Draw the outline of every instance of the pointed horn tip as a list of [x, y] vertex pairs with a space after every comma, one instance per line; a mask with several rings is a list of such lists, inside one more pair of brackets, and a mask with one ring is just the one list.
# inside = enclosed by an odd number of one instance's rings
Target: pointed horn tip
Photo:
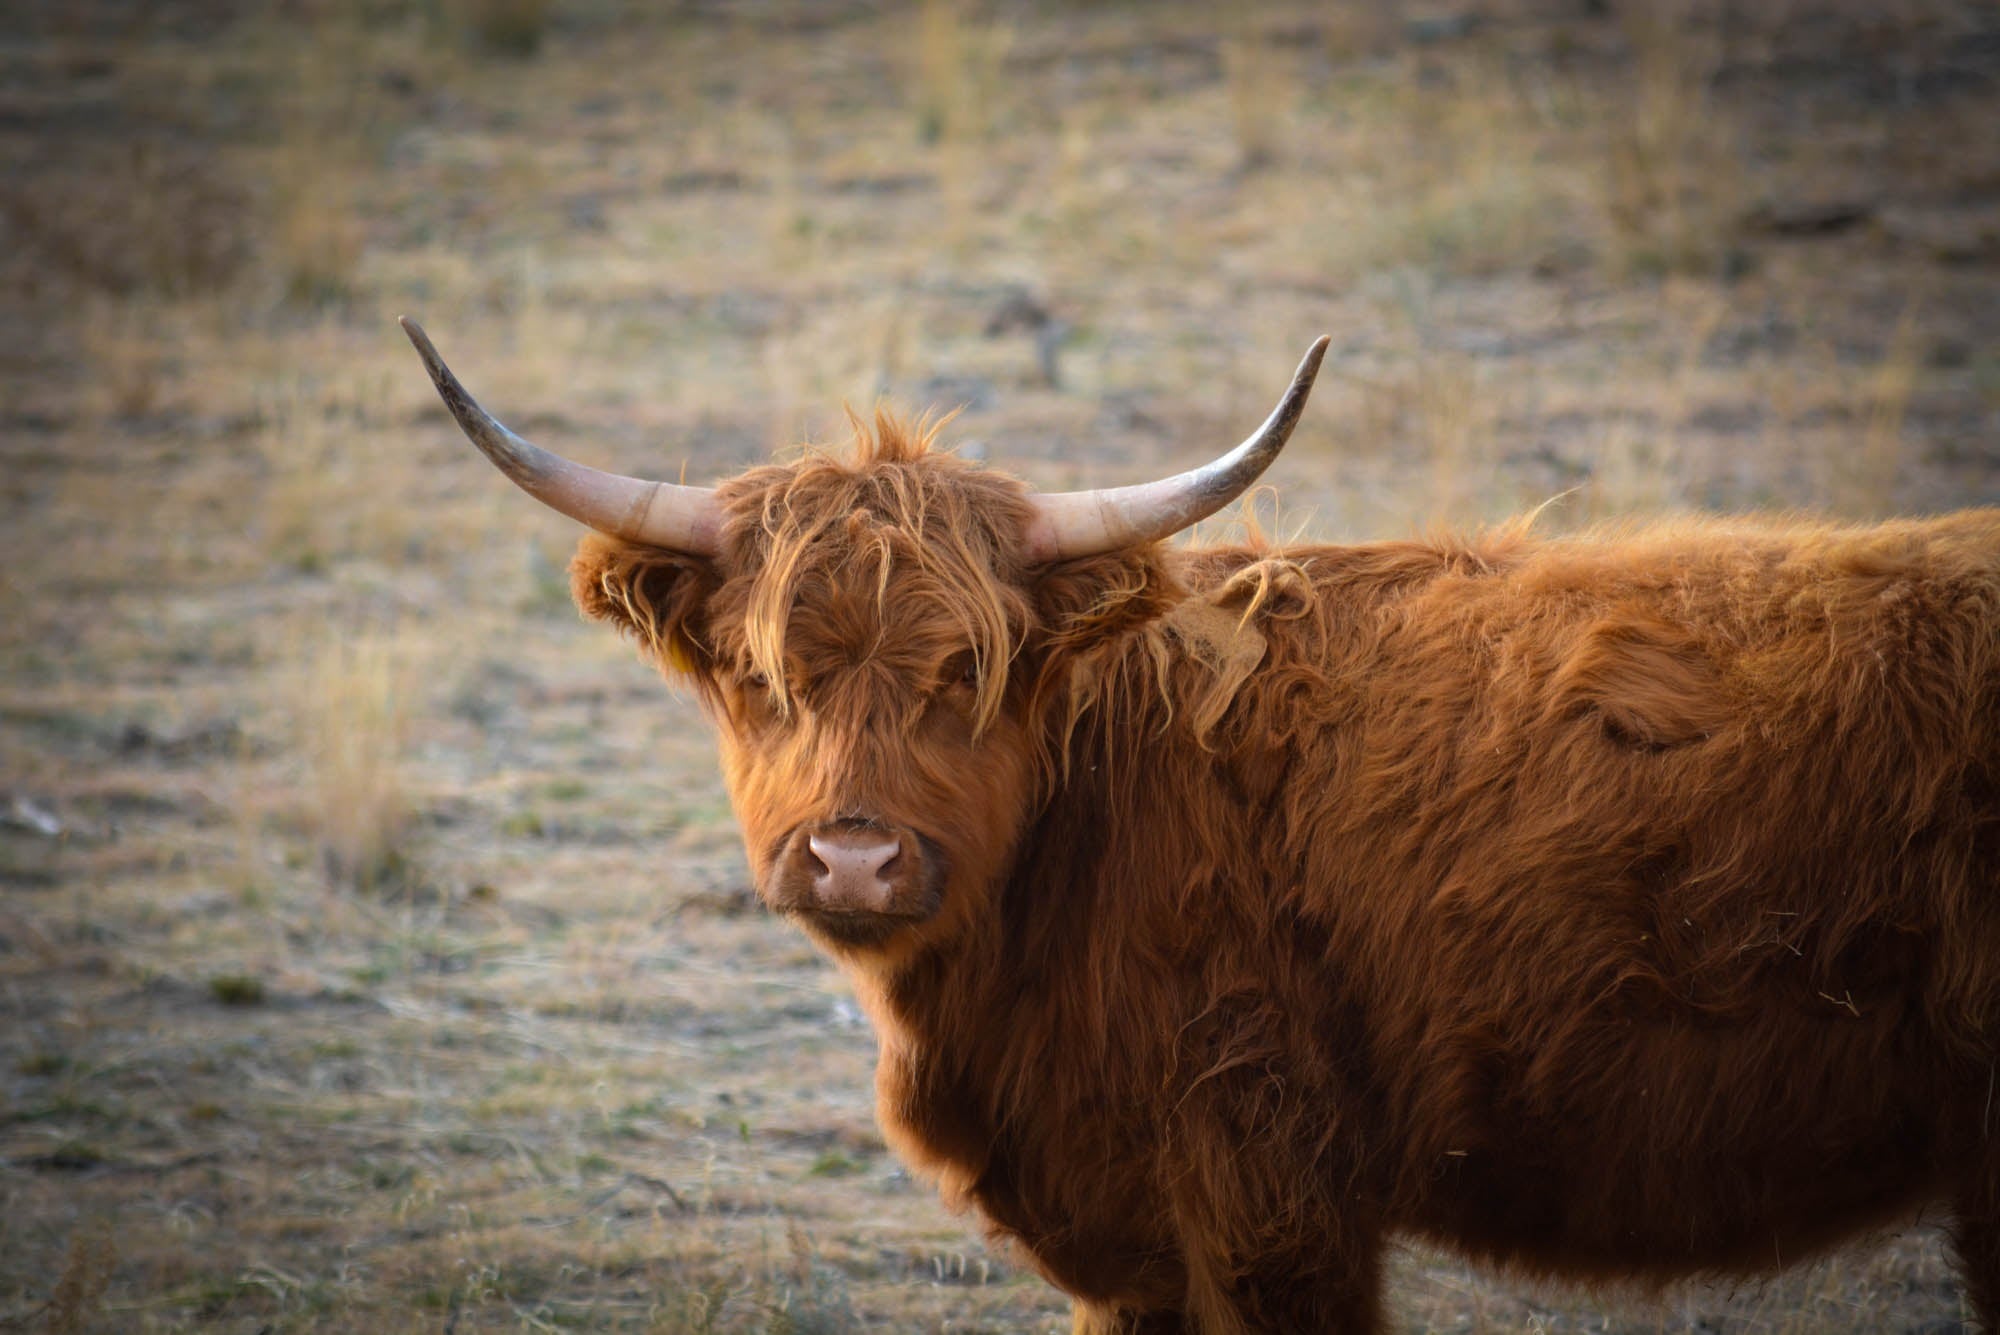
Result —
[[421, 325], [415, 320], [407, 316], [399, 316], [397, 322], [411, 343], [424, 358], [428, 362], [436, 358], [435, 349]]
[[456, 378], [419, 323], [406, 316], [398, 317], [398, 322], [418, 354], [429, 376], [455, 417], [459, 411], [453, 404], [454, 394], [470, 399], [456, 383]]
[[1316, 374], [1330, 346], [1331, 335], [1323, 334], [1316, 338], [1303, 358], [1300, 369], [1302, 374]]

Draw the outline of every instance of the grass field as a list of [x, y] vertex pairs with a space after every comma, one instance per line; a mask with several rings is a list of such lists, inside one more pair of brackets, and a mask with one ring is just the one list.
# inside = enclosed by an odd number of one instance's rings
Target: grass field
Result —
[[[1974, 0], [1346, 5], [700, 3], [522, 0], [298, 0], [294, 4], [78, 2], [0, 16], [0, 1330], [849, 1332], [1066, 1330], [1060, 1297], [902, 1172], [872, 1125], [869, 1033], [830, 967], [755, 904], [699, 711], [569, 609], [562, 570], [575, 530], [514, 492], [458, 438], [393, 321], [417, 315], [488, 406], [529, 434], [601, 467], [709, 482], [803, 440], [838, 437], [842, 402], [957, 407], [960, 444], [1047, 487], [1132, 480], [1213, 454], [1255, 425], [1314, 334], [1335, 338], [1313, 409], [1257, 505], [1263, 525], [1335, 540], [1490, 521], [1544, 504], [1548, 527], [1679, 509], [1804, 508], [1857, 516], [2000, 501], [2000, 15]], [[1952, 1332], [1968, 1319], [1930, 1219], [1902, 1234], [1761, 1286], [1692, 1285], [1657, 1304], [1534, 1288], [1421, 1253], [1399, 1259], [1392, 1302], [1407, 1331]]]

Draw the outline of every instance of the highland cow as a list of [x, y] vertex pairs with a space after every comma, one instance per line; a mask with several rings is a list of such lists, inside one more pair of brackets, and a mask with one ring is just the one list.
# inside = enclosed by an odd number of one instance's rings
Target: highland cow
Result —
[[1223, 460], [1161, 483], [1049, 496], [933, 447], [932, 433], [878, 415], [845, 458], [817, 452], [704, 489], [613, 477], [539, 451], [485, 415], [409, 325], [443, 398], [473, 442], [533, 495], [591, 527], [571, 567], [578, 603], [696, 691], [712, 717], [759, 894], [839, 961], [877, 1029], [879, 1118], [893, 1149], [1074, 1297], [1078, 1331], [1378, 1332], [1384, 1247], [1414, 1237], [1531, 1274], [1653, 1286], [1687, 1274], [1765, 1274], [1935, 1203], [1949, 1211], [1969, 1301], [1990, 1330], [2000, 1322], [2000, 511], [1851, 527], [1795, 520], [1698, 520], [1546, 538], [1512, 526], [1484, 536], [1332, 546], [1170, 548], [1161, 541], [1237, 497], [1284, 445], [1326, 345], [1316, 344], [1271, 420]]

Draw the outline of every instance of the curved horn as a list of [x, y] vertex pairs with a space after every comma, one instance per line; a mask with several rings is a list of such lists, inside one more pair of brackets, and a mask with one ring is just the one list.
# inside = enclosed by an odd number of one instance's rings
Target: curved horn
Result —
[[1077, 492], [1037, 494], [1030, 498], [1038, 511], [1029, 535], [1031, 564], [1095, 555], [1167, 537], [1220, 510], [1248, 489], [1282, 450], [1301, 415], [1330, 340], [1323, 335], [1310, 347], [1280, 402], [1258, 430], [1229, 453], [1205, 465], [1162, 480], [1128, 486]]
[[716, 554], [722, 514], [711, 489], [644, 480], [600, 471], [564, 459], [521, 438], [486, 413], [458, 381], [417, 323], [405, 316], [398, 321], [420, 355], [446, 407], [475, 446], [517, 485], [550, 507], [602, 533], [632, 542], [703, 556]]

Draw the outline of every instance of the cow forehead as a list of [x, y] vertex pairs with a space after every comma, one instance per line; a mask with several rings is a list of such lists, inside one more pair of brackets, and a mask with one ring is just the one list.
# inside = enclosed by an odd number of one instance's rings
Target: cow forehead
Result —
[[857, 457], [843, 460], [815, 452], [793, 462], [757, 467], [717, 488], [731, 531], [725, 544], [746, 559], [738, 566], [802, 564], [824, 570], [838, 570], [887, 546], [900, 556], [925, 551], [980, 558], [983, 566], [1009, 565], [1029, 524], [1031, 509], [1025, 484], [1008, 474], [984, 470], [952, 455], [930, 452], [927, 443], [889, 437], [876, 441], [857, 441]]
[[1020, 633], [1022, 599], [990, 571], [963, 569], [939, 571], [929, 559], [904, 550], [876, 560], [831, 543], [808, 559], [783, 568], [753, 567], [731, 579], [711, 606], [711, 631], [718, 648], [745, 668], [768, 676], [779, 670], [788, 680], [829, 678], [864, 665], [920, 683], [938, 674], [949, 659], [971, 650], [983, 662], [1008, 655], [1008, 644]]
[[969, 613], [956, 605], [949, 586], [921, 568], [911, 569], [908, 562], [892, 562], [885, 573], [855, 569], [825, 578], [804, 580], [795, 588], [785, 613], [785, 639], [788, 651], [814, 661], [833, 663], [885, 658], [927, 666], [935, 660], [970, 647]]
[[[1033, 618], [1021, 550], [1031, 511], [1023, 483], [940, 455], [877, 456], [851, 461], [812, 458], [751, 472], [722, 488], [731, 515], [724, 529], [724, 582], [709, 604], [709, 629], [717, 649], [747, 674], [779, 681], [829, 681], [865, 663], [878, 685], [886, 668], [914, 689], [934, 680], [953, 656], [969, 650], [981, 665], [1005, 665], [1022, 642]], [[997, 709], [998, 694], [982, 693], [979, 713], [989, 720]]]

